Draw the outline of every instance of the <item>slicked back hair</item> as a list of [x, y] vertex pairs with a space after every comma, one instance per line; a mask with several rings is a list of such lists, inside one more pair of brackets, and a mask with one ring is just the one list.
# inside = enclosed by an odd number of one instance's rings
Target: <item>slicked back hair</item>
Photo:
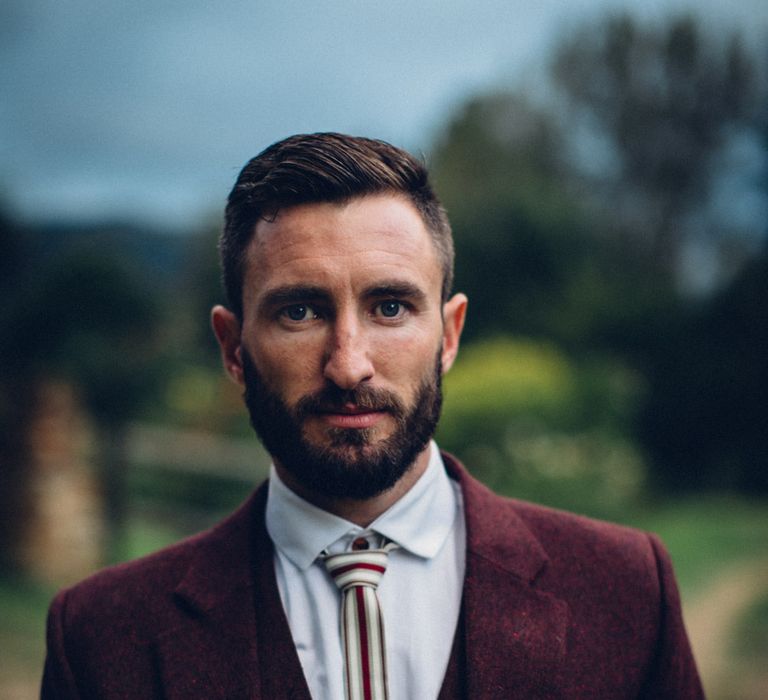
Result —
[[301, 204], [327, 202], [343, 202], [366, 195], [388, 193], [405, 196], [418, 210], [432, 238], [442, 269], [442, 300], [446, 301], [452, 288], [454, 253], [451, 229], [446, 213], [432, 189], [425, 165], [405, 151], [379, 140], [332, 133], [317, 133], [291, 136], [268, 147], [244, 166], [228, 198], [224, 227], [219, 243], [224, 285], [230, 307], [239, 319], [243, 319], [243, 285], [246, 251], [260, 219], [273, 219], [282, 208]]

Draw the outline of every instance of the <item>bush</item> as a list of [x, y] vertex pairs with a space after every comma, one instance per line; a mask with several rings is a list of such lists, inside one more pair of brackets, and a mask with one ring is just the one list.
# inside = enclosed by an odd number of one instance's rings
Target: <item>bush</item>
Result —
[[626, 434], [638, 392], [635, 378], [620, 365], [597, 359], [578, 364], [551, 344], [499, 336], [467, 347], [445, 380], [446, 401], [438, 435], [441, 446], [459, 456], [478, 477], [500, 492], [596, 515], [609, 516], [637, 497], [644, 481], [645, 468], [640, 454]]

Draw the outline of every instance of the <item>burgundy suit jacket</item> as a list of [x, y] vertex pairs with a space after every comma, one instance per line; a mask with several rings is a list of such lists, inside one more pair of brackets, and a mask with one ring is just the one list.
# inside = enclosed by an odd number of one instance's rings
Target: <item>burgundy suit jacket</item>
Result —
[[[449, 474], [460, 482], [464, 496], [467, 530], [467, 558], [461, 617], [452, 659], [454, 684], [440, 696], [478, 699], [549, 698], [597, 700], [646, 698], [650, 700], [703, 698], [702, 690], [683, 625], [677, 589], [666, 550], [653, 535], [497, 496], [469, 476], [455, 460], [444, 454]], [[263, 484], [238, 511], [213, 529], [145, 558], [108, 569], [57, 595], [51, 606], [48, 623], [48, 648], [42, 691], [42, 698], [260, 698], [266, 700], [310, 697], [279, 597], [274, 572], [272, 546], [263, 523], [267, 489]]]

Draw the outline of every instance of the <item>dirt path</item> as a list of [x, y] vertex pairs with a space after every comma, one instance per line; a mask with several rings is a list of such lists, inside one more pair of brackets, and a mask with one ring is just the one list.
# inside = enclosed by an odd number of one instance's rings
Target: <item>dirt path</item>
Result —
[[728, 669], [728, 647], [733, 626], [739, 615], [750, 603], [768, 587], [768, 559], [745, 562], [737, 565], [713, 581], [709, 587], [693, 598], [684, 611], [686, 625], [707, 696], [713, 698], [718, 697], [718, 690], [726, 679]]

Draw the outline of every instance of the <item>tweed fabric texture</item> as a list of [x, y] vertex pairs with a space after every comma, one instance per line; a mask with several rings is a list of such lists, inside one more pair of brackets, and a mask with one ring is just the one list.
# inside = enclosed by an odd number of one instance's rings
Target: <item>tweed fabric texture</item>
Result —
[[[536, 699], [599, 700], [700, 700], [704, 696], [686, 635], [672, 567], [664, 547], [654, 535], [495, 495], [469, 475], [453, 457], [442, 455], [449, 475], [460, 483], [464, 497], [467, 533], [467, 564], [464, 584], [457, 673], [451, 673], [458, 697], [487, 700]], [[262, 487], [234, 515], [210, 530], [146, 558], [107, 569], [58, 594], [51, 605], [48, 622], [48, 649], [41, 696], [45, 700], [141, 698], [175, 700], [231, 698], [311, 700], [280, 600], [274, 573], [274, 552], [263, 522], [267, 488]]]

